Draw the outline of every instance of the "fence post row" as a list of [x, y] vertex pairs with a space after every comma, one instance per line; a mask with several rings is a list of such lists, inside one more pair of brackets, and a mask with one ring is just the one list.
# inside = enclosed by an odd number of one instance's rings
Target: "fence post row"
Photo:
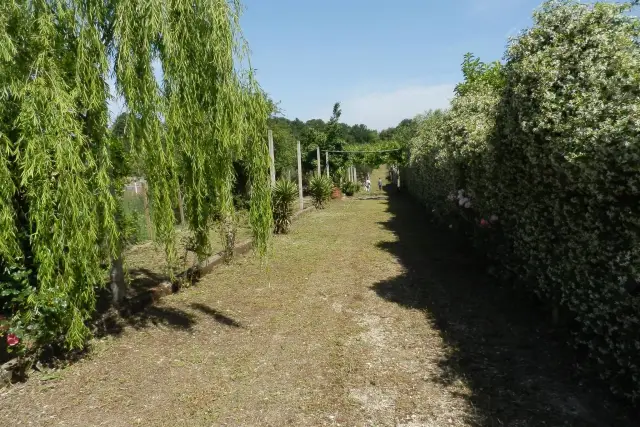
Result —
[[153, 225], [151, 219], [149, 204], [148, 195], [148, 186], [146, 182], [142, 186], [143, 191], [143, 195], [144, 209], [146, 225], [150, 240], [155, 240], [155, 235]]
[[330, 177], [329, 160], [329, 151], [325, 151], [326, 163], [326, 173], [327, 177]]
[[270, 163], [270, 168], [271, 180], [272, 186], [274, 186], [276, 181], [275, 166], [274, 150], [273, 135], [272, 130], [268, 129], [268, 143], [269, 147]]
[[[273, 134], [271, 128], [268, 131], [268, 141], [270, 160], [270, 173], [272, 186], [274, 186], [276, 181], [275, 162]], [[300, 194], [300, 206], [303, 210], [302, 181], [301, 152], [300, 141], [297, 141], [298, 183]], [[356, 165], [352, 165], [347, 168], [347, 179], [352, 182], [358, 182]], [[319, 146], [316, 147], [317, 163], [317, 175], [321, 177], [321, 151]], [[325, 153], [325, 166], [326, 176], [330, 178], [329, 151], [328, 149]], [[393, 149], [389, 150], [369, 151], [337, 151], [335, 152], [348, 153], [355, 153], [359, 152], [363, 153], [374, 152], [383, 152], [396, 151], [399, 149]], [[391, 172], [398, 187], [400, 186], [399, 174], [393, 170]], [[182, 222], [184, 223], [184, 215], [182, 211], [182, 203], [180, 203], [181, 217]]]
[[300, 141], [297, 141], [297, 156], [298, 178], [298, 184], [299, 198], [300, 210], [304, 209], [303, 193], [302, 182], [302, 173], [301, 150], [301, 146]]

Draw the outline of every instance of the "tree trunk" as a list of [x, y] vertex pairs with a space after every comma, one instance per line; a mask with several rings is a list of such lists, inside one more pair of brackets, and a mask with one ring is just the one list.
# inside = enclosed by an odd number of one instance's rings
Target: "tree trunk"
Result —
[[185, 225], [184, 203], [182, 194], [179, 185], [178, 187], [178, 199], [180, 219], [180, 225]]
[[236, 233], [236, 227], [233, 218], [227, 217], [222, 221], [221, 228], [224, 245], [224, 249], [223, 256], [225, 263], [229, 263], [232, 259], [234, 254], [235, 243]]
[[111, 272], [110, 276], [111, 280], [110, 287], [112, 294], [112, 302], [114, 306], [119, 306], [124, 298], [126, 294], [126, 284], [124, 274], [123, 260], [121, 256], [117, 258], [112, 257], [111, 262]]

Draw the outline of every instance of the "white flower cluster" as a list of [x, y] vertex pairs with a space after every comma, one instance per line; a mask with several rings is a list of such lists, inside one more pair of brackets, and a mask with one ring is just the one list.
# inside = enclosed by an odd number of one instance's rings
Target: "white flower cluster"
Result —
[[[457, 201], [458, 206], [468, 209], [472, 207], [472, 201], [471, 196], [467, 194], [465, 196], [465, 192], [462, 188], [456, 193], [451, 193], [447, 196], [447, 200], [452, 201]], [[496, 223], [499, 219], [496, 214], [492, 214], [489, 218], [490, 223]]]
[[597, 8], [574, 0], [548, 2], [534, 15], [533, 26], [512, 40], [504, 57], [506, 64], [483, 64], [466, 57], [465, 69], [472, 69], [474, 78], [462, 82], [449, 110], [429, 112], [417, 120], [417, 132], [410, 145], [411, 157], [406, 166], [407, 190], [427, 205], [439, 209], [445, 228], [462, 208], [488, 215], [475, 220], [478, 226], [492, 231], [500, 214], [501, 231], [492, 235], [483, 250], [506, 270], [521, 272], [532, 291], [550, 301], [561, 302], [580, 326], [575, 340], [587, 346], [590, 357], [602, 367], [601, 374], [618, 391], [640, 402], [640, 305], [638, 273], [640, 269], [640, 204], [637, 197], [640, 186], [640, 67], [640, 19], [628, 13], [629, 4], [598, 3]]
[[470, 196], [465, 196], [465, 194], [464, 190], [460, 189], [461, 190], [458, 190], [457, 198], [459, 206], [468, 209], [472, 207], [472, 204]]

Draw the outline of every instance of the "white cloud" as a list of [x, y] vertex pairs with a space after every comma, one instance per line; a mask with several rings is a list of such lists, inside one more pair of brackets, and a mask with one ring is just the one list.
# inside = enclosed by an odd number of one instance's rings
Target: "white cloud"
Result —
[[341, 103], [342, 111], [341, 121], [350, 124], [364, 124], [370, 128], [380, 130], [395, 126], [404, 119], [413, 117], [430, 109], [447, 108], [452, 98], [455, 85], [451, 84], [442, 84], [429, 86], [419, 85], [410, 86], [386, 92], [375, 92], [350, 98]]

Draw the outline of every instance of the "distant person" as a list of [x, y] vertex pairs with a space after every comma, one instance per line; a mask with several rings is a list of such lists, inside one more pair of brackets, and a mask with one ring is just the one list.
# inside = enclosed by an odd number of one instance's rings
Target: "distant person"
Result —
[[369, 192], [370, 192], [371, 182], [369, 178], [367, 178], [365, 183], [366, 191]]
[[379, 191], [383, 190], [382, 189], [382, 182], [381, 178], [378, 179], [378, 183]]

